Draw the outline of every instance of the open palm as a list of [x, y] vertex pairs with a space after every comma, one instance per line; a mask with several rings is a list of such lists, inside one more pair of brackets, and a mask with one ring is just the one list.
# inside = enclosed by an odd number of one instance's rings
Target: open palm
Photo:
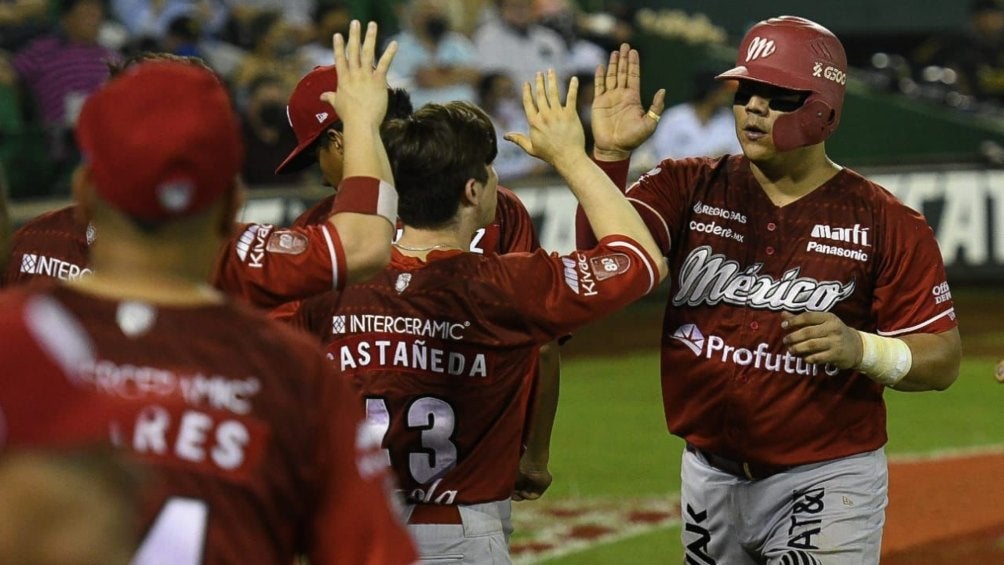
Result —
[[637, 147], [655, 131], [657, 121], [649, 113], [659, 116], [664, 108], [665, 89], [661, 89], [656, 93], [648, 110], [642, 107], [640, 89], [640, 58], [637, 51], [623, 43], [619, 51], [612, 52], [607, 67], [599, 66], [596, 71], [594, 98], [592, 106], [592, 128], [597, 156], [621, 158]]

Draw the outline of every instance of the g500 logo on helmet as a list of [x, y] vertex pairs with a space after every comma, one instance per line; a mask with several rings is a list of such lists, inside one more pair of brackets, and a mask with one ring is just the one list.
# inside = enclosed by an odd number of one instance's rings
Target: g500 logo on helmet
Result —
[[763, 38], [758, 36], [751, 41], [747, 49], [746, 63], [756, 59], [768, 57], [776, 51], [775, 44], [773, 40]]
[[846, 73], [835, 67], [831, 66], [826, 66], [824, 70], [823, 63], [815, 62], [813, 70], [813, 77], [821, 77], [841, 85], [845, 85], [846, 81]]

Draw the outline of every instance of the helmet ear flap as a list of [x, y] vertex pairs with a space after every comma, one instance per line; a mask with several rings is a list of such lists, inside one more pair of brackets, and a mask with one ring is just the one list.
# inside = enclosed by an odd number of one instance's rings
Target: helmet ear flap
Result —
[[773, 128], [773, 139], [775, 148], [782, 152], [804, 146], [814, 145], [826, 140], [835, 130], [839, 121], [839, 115], [836, 109], [813, 93], [800, 108], [777, 119]]

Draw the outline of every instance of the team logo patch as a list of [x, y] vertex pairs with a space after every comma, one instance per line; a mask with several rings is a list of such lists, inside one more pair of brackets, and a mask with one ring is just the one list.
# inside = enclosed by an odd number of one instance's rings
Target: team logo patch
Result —
[[38, 260], [38, 256], [35, 254], [24, 254], [22, 257], [20, 272], [25, 273], [33, 274], [36, 272]]
[[618, 253], [616, 254], [606, 255], [590, 259], [591, 267], [597, 281], [602, 281], [622, 274], [628, 271], [631, 265], [631, 260], [629, 256], [625, 254]]
[[406, 290], [410, 284], [412, 277], [412, 273], [400, 273], [395, 283], [395, 290], [398, 294], [402, 294]]
[[266, 250], [273, 253], [294, 255], [298, 255], [304, 252], [308, 247], [308, 240], [306, 236], [302, 234], [287, 230], [278, 230], [271, 235], [268, 240], [266, 246]]
[[136, 337], [145, 333], [151, 328], [156, 318], [156, 310], [149, 304], [142, 302], [131, 301], [121, 303], [118, 308], [116, 314], [116, 319], [119, 327], [126, 336], [132, 338]]

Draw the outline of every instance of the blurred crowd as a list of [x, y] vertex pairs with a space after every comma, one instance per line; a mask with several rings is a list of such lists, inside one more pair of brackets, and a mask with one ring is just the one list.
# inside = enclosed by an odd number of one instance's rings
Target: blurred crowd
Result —
[[904, 52], [884, 51], [874, 53], [862, 75], [871, 85], [880, 89], [901, 93], [911, 98], [940, 104], [964, 111], [1004, 117], [1004, 4], [999, 0], [969, 0], [966, 25], [933, 34], [915, 47]]
[[[243, 176], [251, 187], [298, 184], [302, 179], [272, 173], [283, 156], [296, 144], [285, 114], [285, 105], [298, 79], [317, 65], [330, 64], [332, 34], [347, 31], [354, 8], [349, 0], [0, 0], [0, 161], [5, 167], [14, 198], [68, 195], [69, 175], [80, 158], [72, 132], [83, 100], [109, 76], [109, 67], [152, 50], [202, 58], [229, 86], [241, 116], [248, 157]], [[500, 133], [521, 128], [518, 85], [531, 78], [534, 70], [553, 67], [565, 78], [579, 73], [589, 93], [594, 66], [606, 60], [607, 52], [632, 37], [631, 10], [587, 15], [572, 0], [400, 0], [390, 3], [394, 22], [380, 22], [383, 29], [400, 30], [384, 40], [397, 40], [401, 47], [390, 78], [391, 84], [409, 90], [416, 108], [432, 101], [468, 100], [488, 109]], [[542, 164], [506, 142], [498, 163], [499, 173], [510, 179], [541, 172]]]
[[[83, 99], [107, 78], [111, 66], [151, 50], [201, 58], [227, 82], [239, 110], [248, 157], [243, 176], [251, 188], [300, 185], [308, 179], [295, 175], [275, 176], [274, 167], [296, 142], [285, 115], [285, 105], [297, 80], [315, 66], [329, 63], [332, 34], [346, 31], [350, 19], [360, 17], [358, 0], [0, 0], [0, 163], [14, 199], [68, 195], [69, 175], [80, 158], [73, 139], [73, 128]], [[500, 142], [502, 133], [523, 129], [519, 88], [538, 69], [554, 67], [563, 79], [579, 76], [581, 106], [589, 106], [594, 70], [617, 45], [642, 33], [692, 42], [727, 43], [726, 33], [702, 14], [688, 15], [676, 10], [637, 9], [638, 1], [604, 1], [604, 12], [585, 12], [576, 0], [375, 0], [366, 5], [371, 12], [386, 13], [380, 27], [401, 46], [389, 76], [392, 86], [406, 88], [416, 109], [425, 103], [461, 100], [477, 103], [489, 113], [500, 136], [497, 170], [509, 182], [545, 172], [546, 166], [509, 143]], [[968, 111], [1004, 114], [1004, 7], [996, 0], [970, 0], [968, 25], [933, 35], [909, 53], [879, 52], [857, 73], [874, 87]], [[659, 132], [639, 154], [639, 158], [686, 154], [701, 154], [734, 151], [734, 136], [729, 128], [731, 94], [714, 84], [709, 69], [700, 68], [668, 89], [693, 95], [667, 114]]]

